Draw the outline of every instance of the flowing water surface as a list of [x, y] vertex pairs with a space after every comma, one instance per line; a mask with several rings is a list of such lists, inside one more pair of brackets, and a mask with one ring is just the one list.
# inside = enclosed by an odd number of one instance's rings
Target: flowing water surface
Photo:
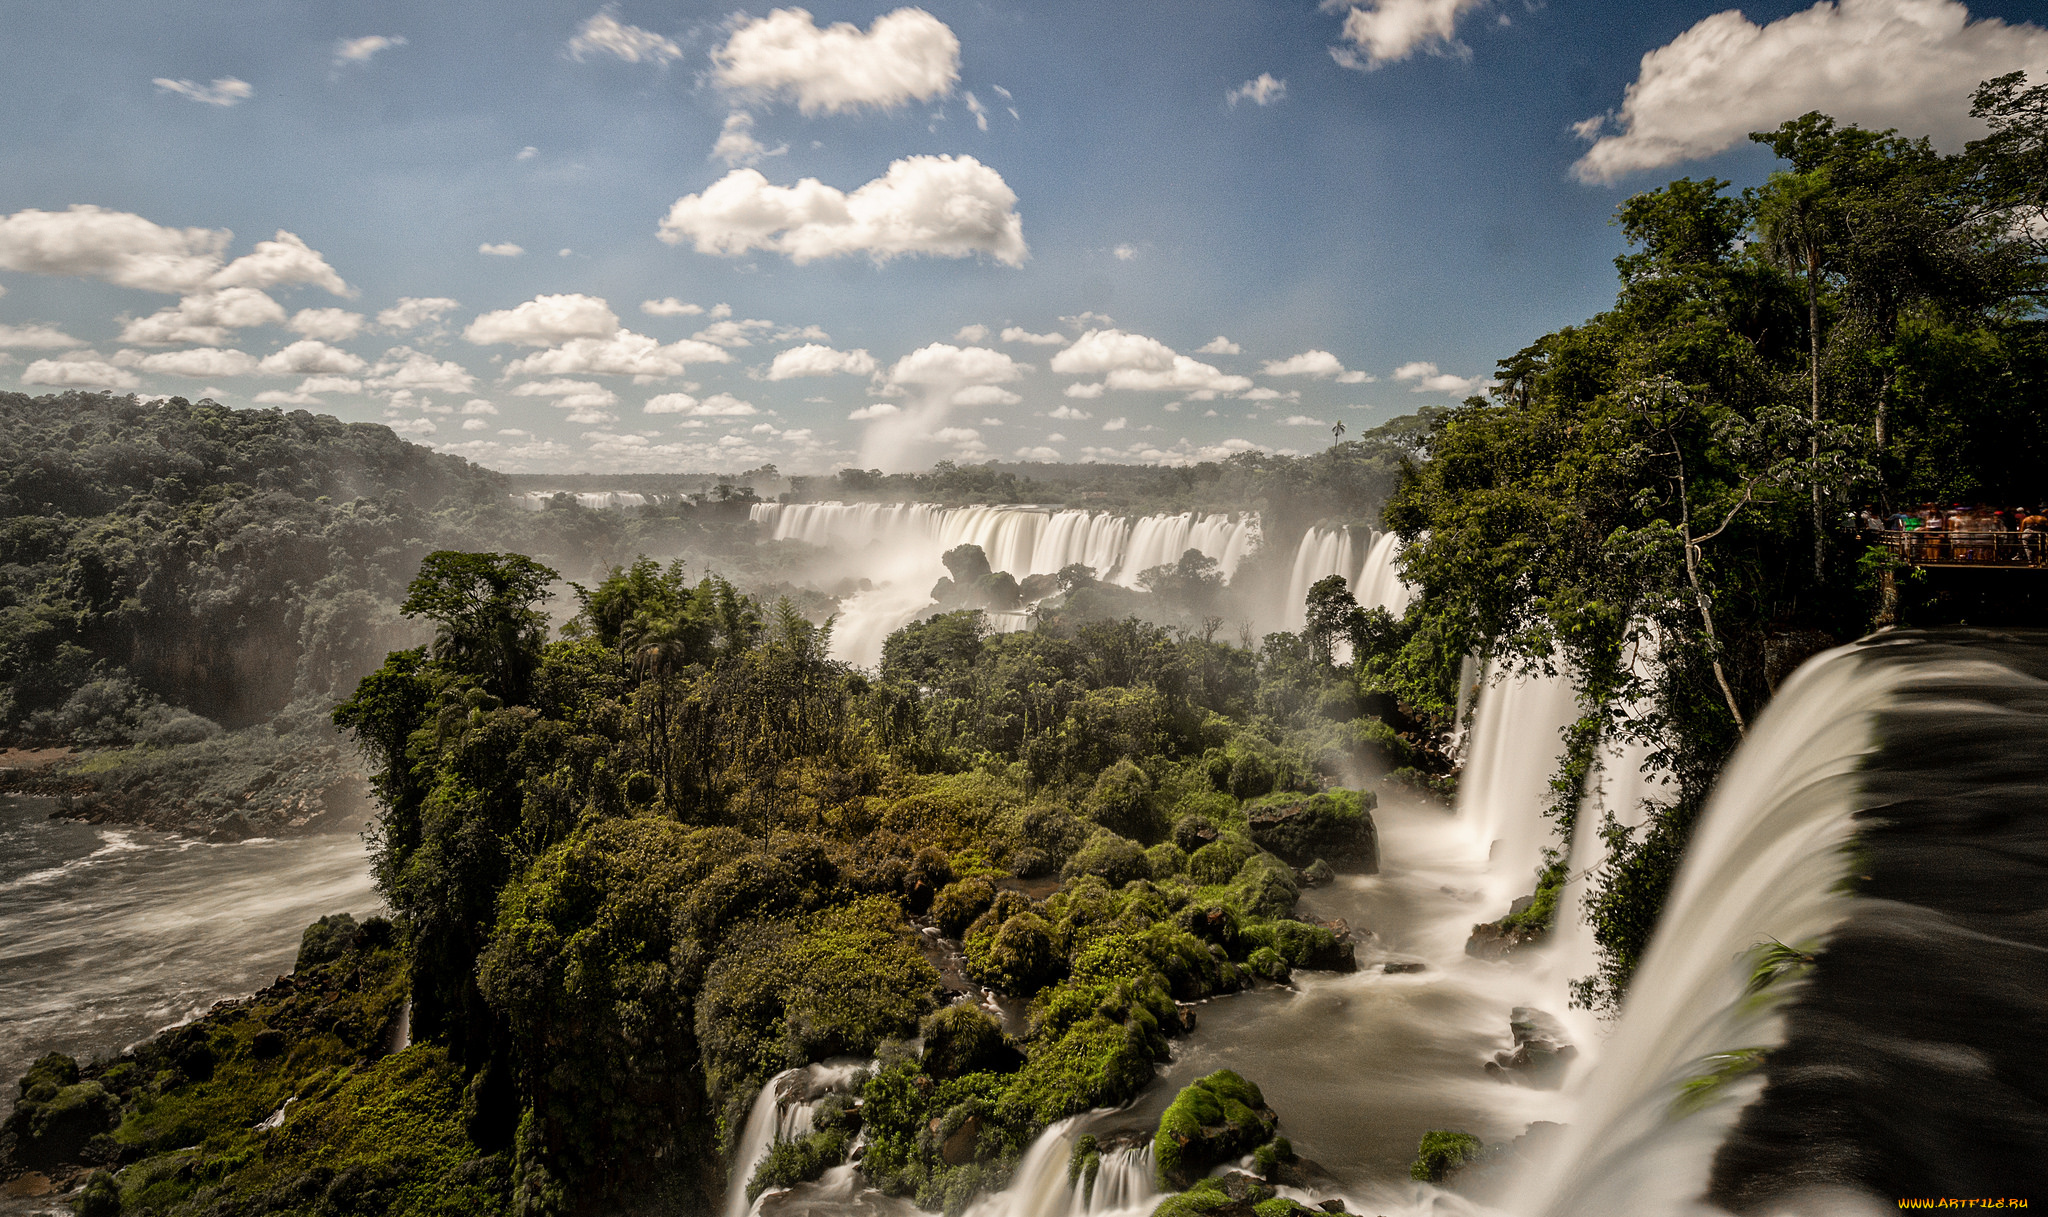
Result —
[[0, 797], [0, 1113], [13, 1109], [14, 1085], [37, 1055], [56, 1050], [82, 1059], [119, 1050], [228, 998], [246, 996], [291, 969], [304, 926], [326, 913], [349, 912], [361, 917], [381, 907], [371, 885], [364, 841], [355, 833], [219, 844], [137, 829], [49, 819], [52, 799]]

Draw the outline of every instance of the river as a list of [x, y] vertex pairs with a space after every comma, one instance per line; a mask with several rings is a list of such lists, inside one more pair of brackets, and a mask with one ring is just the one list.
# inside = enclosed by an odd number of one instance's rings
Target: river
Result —
[[0, 1097], [0, 1113], [11, 1111], [17, 1095], [13, 1083], [40, 1054], [56, 1051], [82, 1058], [119, 1051], [226, 998], [246, 996], [292, 968], [303, 928], [321, 915], [345, 911], [361, 916], [381, 907], [371, 885], [364, 842], [355, 832], [291, 839], [254, 839], [235, 844], [211, 844], [160, 832], [49, 819], [53, 800], [12, 795], [0, 799]]

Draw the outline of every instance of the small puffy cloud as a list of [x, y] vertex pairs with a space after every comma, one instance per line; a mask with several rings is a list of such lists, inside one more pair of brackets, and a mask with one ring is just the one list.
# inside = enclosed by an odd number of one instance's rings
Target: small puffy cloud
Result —
[[1050, 412], [1050, 417], [1065, 421], [1078, 421], [1093, 418], [1091, 413], [1069, 405], [1061, 405]]
[[1435, 363], [1416, 361], [1401, 365], [1394, 373], [1394, 380], [1413, 383], [1411, 391], [1419, 393], [1440, 393], [1463, 397], [1482, 390], [1490, 382], [1484, 377], [1463, 377], [1441, 372]]
[[751, 166], [766, 158], [788, 153], [787, 143], [770, 150], [753, 135], [753, 117], [742, 111], [734, 111], [724, 121], [720, 134], [707, 158], [721, 160], [730, 167]]
[[1121, 244], [1113, 248], [1113, 254], [1119, 261], [1129, 261], [1135, 259], [1138, 252], [1135, 247], [1128, 244]]
[[1302, 375], [1320, 377], [1334, 376], [1345, 370], [1339, 360], [1329, 352], [1318, 349], [1313, 349], [1282, 360], [1264, 362], [1262, 370], [1264, 374], [1270, 376], [1291, 376]]
[[2020, 69], [2048, 73], [2048, 28], [1987, 18], [1973, 22], [1966, 4], [1953, 0], [1829, 0], [1760, 27], [1733, 8], [1708, 16], [1670, 42], [1645, 54], [1618, 112], [1574, 125], [1580, 137], [1597, 141], [1572, 168], [1582, 182], [1610, 183], [1625, 175], [1713, 155], [1762, 130], [1815, 109], [1871, 129], [1897, 128], [1953, 149], [1986, 129], [1967, 113], [1974, 83]]
[[97, 279], [119, 286], [158, 292], [179, 293], [198, 289], [218, 268], [231, 234], [224, 230], [165, 228], [135, 214], [80, 203], [61, 213], [27, 209], [0, 218], [0, 269], [39, 274]]
[[82, 350], [31, 362], [21, 376], [23, 384], [70, 388], [132, 390], [139, 387], [140, 381], [133, 373], [106, 360], [91, 350]]
[[877, 365], [872, 356], [864, 349], [841, 351], [814, 342], [778, 352], [766, 376], [770, 381], [844, 374], [864, 376], [873, 374]]
[[395, 433], [407, 436], [423, 436], [435, 434], [438, 429], [436, 424], [429, 419], [423, 417], [392, 420], [387, 420], [386, 425]]
[[365, 322], [363, 315], [338, 308], [309, 308], [301, 310], [292, 316], [288, 323], [289, 328], [303, 336], [332, 342], [348, 340], [361, 332]]
[[1062, 459], [1061, 454], [1055, 449], [1045, 446], [1028, 446], [1019, 448], [1012, 454], [1022, 460], [1042, 462], [1056, 462]]
[[488, 429], [489, 424], [484, 419], [478, 418], [463, 419], [461, 426], [464, 431], [482, 431]]
[[249, 83], [234, 77], [215, 78], [210, 85], [202, 85], [187, 79], [154, 78], [153, 83], [161, 91], [204, 104], [225, 107], [237, 105], [253, 96], [254, 89]]
[[459, 306], [459, 302], [449, 298], [419, 298], [401, 297], [394, 307], [380, 311], [377, 316], [378, 325], [388, 330], [403, 331], [434, 323]]
[[292, 343], [263, 359], [259, 366], [260, 371], [271, 374], [331, 374], [350, 375], [362, 372], [368, 364], [362, 358], [314, 339], [303, 339]]
[[1241, 346], [1223, 336], [1219, 335], [1196, 349], [1196, 353], [1223, 355], [1235, 355], [1241, 353]]
[[285, 323], [285, 310], [266, 294], [253, 288], [238, 287], [183, 297], [177, 306], [125, 323], [120, 338], [121, 342], [148, 345], [198, 344], [219, 346], [229, 342], [228, 330]]
[[1066, 397], [1078, 399], [1093, 399], [1100, 398], [1106, 390], [1106, 386], [1099, 382], [1076, 382], [1066, 386], [1063, 392]]
[[258, 360], [241, 350], [201, 347], [185, 350], [147, 354], [124, 350], [116, 354], [114, 362], [149, 372], [205, 379], [246, 375], [257, 370]]
[[1023, 399], [1019, 395], [995, 385], [969, 385], [957, 390], [950, 396], [951, 405], [977, 407], [1006, 406], [1020, 404]]
[[1105, 422], [1100, 429], [1106, 432], [1113, 432], [1125, 430], [1128, 424], [1127, 418], [1119, 416]]
[[501, 243], [484, 243], [479, 245], [478, 252], [484, 255], [502, 257], [517, 257], [523, 255], [525, 251], [523, 247], [515, 243], [509, 242]]
[[360, 37], [337, 40], [334, 51], [334, 62], [337, 67], [346, 64], [366, 64], [377, 54], [386, 49], [405, 46], [408, 41], [402, 36], [367, 35]]
[[619, 22], [611, 5], [588, 18], [566, 45], [570, 57], [580, 62], [592, 55], [609, 55], [629, 63], [652, 62], [663, 64], [681, 57], [681, 49], [672, 40], [648, 30]]
[[1368, 69], [1407, 58], [1420, 49], [1435, 54], [1468, 59], [1471, 50], [1456, 38], [1456, 24], [1464, 14], [1485, 6], [1489, 0], [1369, 0], [1355, 5], [1348, 0], [1323, 0], [1324, 11], [1346, 10], [1341, 36], [1352, 46], [1331, 48], [1332, 57], [1345, 68]]
[[528, 145], [521, 148], [519, 152], [515, 154], [515, 160], [522, 161], [533, 159], [539, 155], [539, 149], [535, 146]]
[[747, 347], [753, 345], [747, 334], [751, 331], [774, 330], [774, 323], [760, 319], [747, 319], [737, 320], [727, 319], [714, 322], [691, 336], [697, 340], [728, 348]]
[[85, 346], [83, 340], [72, 337], [51, 326], [33, 324], [22, 326], [0, 325], [0, 349], [56, 349]]
[[1298, 390], [1284, 392], [1262, 386], [1246, 392], [1240, 395], [1240, 399], [1254, 401], [1295, 400], [1301, 396]]
[[401, 346], [392, 348], [370, 370], [370, 377], [366, 383], [372, 388], [395, 391], [435, 391], [457, 394], [469, 393], [474, 386], [475, 377], [459, 364], [449, 361], [440, 361], [423, 352]]
[[572, 422], [590, 424], [616, 421], [616, 416], [608, 409], [618, 401], [615, 393], [596, 383], [557, 379], [552, 381], [523, 384], [512, 390], [515, 395], [549, 397], [551, 406], [567, 411], [567, 419]]
[[735, 256], [756, 250], [785, 254], [796, 264], [861, 253], [879, 262], [906, 255], [958, 257], [986, 254], [1007, 265], [1020, 266], [1028, 254], [1014, 193], [997, 172], [969, 156], [917, 155], [892, 162], [885, 174], [848, 194], [808, 177], [791, 187], [774, 186], [757, 169], [735, 169], [703, 192], [679, 198], [659, 225], [658, 237], [669, 244], [691, 243], [699, 253]]
[[542, 294], [511, 309], [482, 313], [462, 333], [469, 342], [481, 345], [506, 344], [533, 346], [557, 346], [576, 338], [606, 338], [620, 332], [621, 321], [602, 298], [573, 294]]
[[1227, 93], [1226, 98], [1229, 105], [1235, 107], [1240, 101], [1248, 101], [1263, 108], [1285, 98], [1287, 87], [1286, 81], [1274, 77], [1269, 73], [1261, 73], [1258, 77], [1247, 81]]
[[1051, 370], [1064, 374], [1103, 375], [1108, 389], [1226, 392], [1240, 392], [1253, 388], [1250, 378], [1223, 373], [1217, 368], [1177, 353], [1154, 338], [1113, 329], [1089, 330], [1051, 360]]
[[206, 281], [205, 286], [214, 289], [241, 287], [264, 289], [285, 285], [308, 284], [322, 287], [332, 294], [345, 297], [356, 294], [317, 250], [311, 249], [299, 236], [279, 229], [272, 240], [258, 241], [252, 252], [230, 262]]
[[1005, 328], [1000, 335], [1001, 342], [1010, 343], [1020, 343], [1032, 345], [1063, 345], [1067, 340], [1064, 335], [1053, 333], [1034, 333], [1019, 327], [1011, 326]]
[[900, 408], [893, 403], [885, 402], [875, 402], [854, 410], [847, 415], [849, 421], [870, 421], [895, 416], [901, 413]]
[[654, 380], [683, 374], [690, 363], [725, 363], [733, 361], [728, 351], [711, 344], [688, 339], [665, 345], [648, 336], [624, 330], [605, 338], [575, 338], [552, 350], [539, 351], [513, 362], [505, 370], [505, 375], [621, 375]]
[[984, 132], [988, 131], [988, 123], [987, 110], [971, 91], [965, 91], [964, 96], [964, 101], [975, 120], [979, 130]]
[[976, 323], [962, 326], [955, 334], [952, 340], [959, 343], [977, 344], [985, 340], [991, 331], [986, 325]]
[[691, 316], [703, 314], [704, 308], [695, 304], [683, 302], [672, 296], [656, 300], [643, 301], [640, 307], [642, 312], [648, 315], [660, 317]]
[[726, 393], [719, 393], [701, 400], [685, 393], [661, 394], [649, 399], [643, 407], [643, 412], [650, 414], [676, 414], [694, 418], [729, 417], [745, 417], [761, 413], [753, 404]]
[[1309, 426], [1322, 427], [1328, 425], [1322, 420], [1307, 416], [1296, 414], [1280, 420], [1280, 425], [1293, 427], [1298, 426]]
[[360, 393], [364, 387], [362, 381], [355, 378], [336, 376], [311, 376], [302, 381], [298, 392], [305, 394], [328, 393], [342, 393], [353, 394]]
[[948, 93], [959, 78], [959, 40], [945, 24], [922, 9], [902, 8], [876, 18], [865, 33], [850, 23], [836, 23], [820, 29], [806, 10], [791, 8], [775, 10], [765, 17], [738, 21], [726, 43], [711, 52], [713, 81], [722, 88], [748, 96], [793, 100], [804, 114], [841, 113], [867, 108], [888, 109], [915, 100], [928, 100]]
[[471, 399], [464, 404], [459, 413], [466, 415], [495, 415], [499, 413], [498, 409], [491, 401], [484, 399]]
[[943, 343], [934, 343], [900, 358], [888, 371], [885, 382], [892, 388], [916, 388], [926, 390], [953, 404], [993, 404], [988, 395], [970, 393], [974, 388], [1012, 382], [1021, 378], [1027, 367], [1001, 352], [981, 347], [958, 347]]
[[929, 438], [940, 443], [962, 444], [971, 443], [980, 439], [980, 432], [974, 428], [956, 427], [946, 427], [934, 431]]

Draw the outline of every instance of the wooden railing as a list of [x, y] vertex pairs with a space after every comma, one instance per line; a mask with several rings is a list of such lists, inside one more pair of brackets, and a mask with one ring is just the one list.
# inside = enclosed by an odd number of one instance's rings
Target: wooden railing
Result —
[[1920, 566], [1954, 566], [2031, 568], [2048, 566], [2048, 533], [1998, 530], [1968, 531], [1930, 529], [1909, 531], [1889, 530], [1867, 534], [1903, 561]]

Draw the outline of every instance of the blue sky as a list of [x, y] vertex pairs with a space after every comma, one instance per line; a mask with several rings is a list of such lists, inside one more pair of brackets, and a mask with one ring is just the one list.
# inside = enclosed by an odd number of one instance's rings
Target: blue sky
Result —
[[503, 469], [822, 471], [848, 463], [916, 468], [942, 457], [1185, 462], [1252, 447], [1294, 451], [1481, 386], [1497, 358], [1611, 300], [1618, 235], [1605, 221], [1625, 194], [1686, 174], [1759, 181], [1772, 163], [1739, 136], [1813, 108], [1958, 144], [1972, 135], [1966, 97], [1979, 79], [2020, 67], [2048, 74], [2048, 37], [2038, 4], [1844, 0], [1838, 6], [1355, 0], [1351, 3], [818, 4], [805, 11], [645, 3], [211, 5], [98, 1], [87, 5], [11, 5], [0, 60], [10, 82], [0, 154], [0, 384], [36, 393], [70, 385], [291, 405], [372, 421]]

